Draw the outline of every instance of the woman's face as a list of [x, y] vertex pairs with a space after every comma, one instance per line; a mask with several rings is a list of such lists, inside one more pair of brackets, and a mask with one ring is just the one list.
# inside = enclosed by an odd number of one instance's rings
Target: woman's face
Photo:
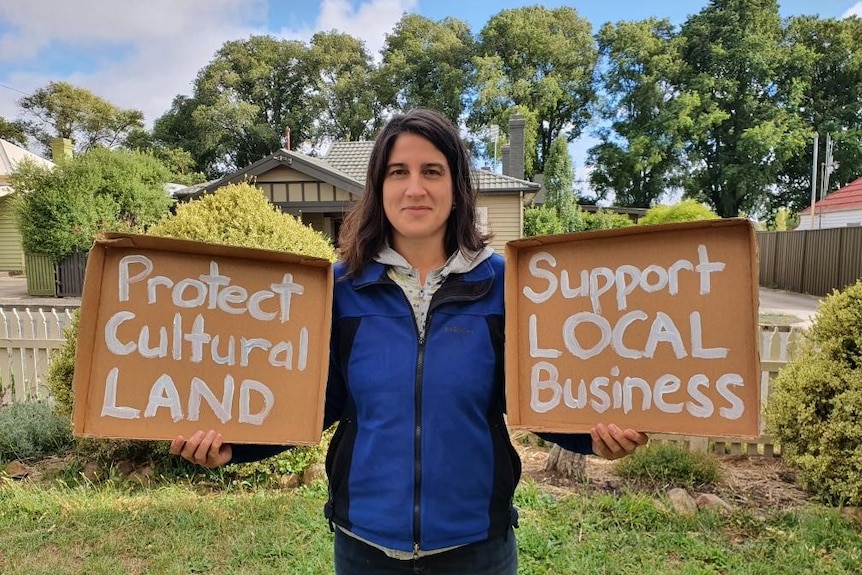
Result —
[[447, 160], [443, 153], [424, 137], [410, 133], [402, 133], [396, 139], [391, 151], [386, 169], [382, 193], [384, 212], [392, 227], [392, 246], [397, 252], [400, 246], [422, 247], [430, 249], [443, 249], [447, 221], [453, 209], [453, 194], [452, 177]]

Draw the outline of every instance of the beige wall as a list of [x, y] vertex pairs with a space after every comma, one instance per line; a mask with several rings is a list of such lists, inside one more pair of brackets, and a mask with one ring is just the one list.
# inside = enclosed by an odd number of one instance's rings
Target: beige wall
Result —
[[0, 271], [23, 271], [23, 250], [12, 207], [12, 200], [11, 196], [0, 197]]
[[477, 201], [477, 208], [487, 208], [488, 231], [494, 234], [490, 244], [498, 254], [505, 255], [505, 243], [522, 237], [523, 221], [521, 198], [521, 193], [510, 193], [508, 194], [479, 194]]

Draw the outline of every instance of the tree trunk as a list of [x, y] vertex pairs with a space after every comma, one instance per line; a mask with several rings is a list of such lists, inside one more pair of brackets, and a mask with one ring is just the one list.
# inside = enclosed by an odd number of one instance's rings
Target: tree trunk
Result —
[[545, 468], [546, 472], [554, 473], [573, 480], [582, 481], [586, 479], [586, 457], [587, 456], [562, 449], [559, 445], [554, 445], [549, 455]]

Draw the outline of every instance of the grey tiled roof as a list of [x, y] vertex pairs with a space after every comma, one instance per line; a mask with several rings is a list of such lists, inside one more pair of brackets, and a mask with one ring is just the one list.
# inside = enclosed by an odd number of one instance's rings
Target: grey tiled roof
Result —
[[366, 176], [367, 167], [375, 141], [351, 141], [343, 142], [339, 141], [333, 143], [327, 155], [323, 158], [330, 166], [348, 175], [359, 182], [364, 183]]
[[[364, 185], [368, 162], [374, 145], [374, 141], [353, 141], [351, 142], [337, 142], [333, 143], [328, 153], [321, 159], [332, 167], [348, 175]], [[482, 170], [472, 169], [472, 181], [479, 191], [488, 192], [537, 191], [541, 185], [531, 182]]]

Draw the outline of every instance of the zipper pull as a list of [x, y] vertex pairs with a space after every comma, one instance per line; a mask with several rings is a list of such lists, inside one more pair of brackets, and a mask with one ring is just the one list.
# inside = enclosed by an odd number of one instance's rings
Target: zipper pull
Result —
[[419, 555], [419, 543], [414, 541], [413, 558], [414, 560], [418, 559]]

